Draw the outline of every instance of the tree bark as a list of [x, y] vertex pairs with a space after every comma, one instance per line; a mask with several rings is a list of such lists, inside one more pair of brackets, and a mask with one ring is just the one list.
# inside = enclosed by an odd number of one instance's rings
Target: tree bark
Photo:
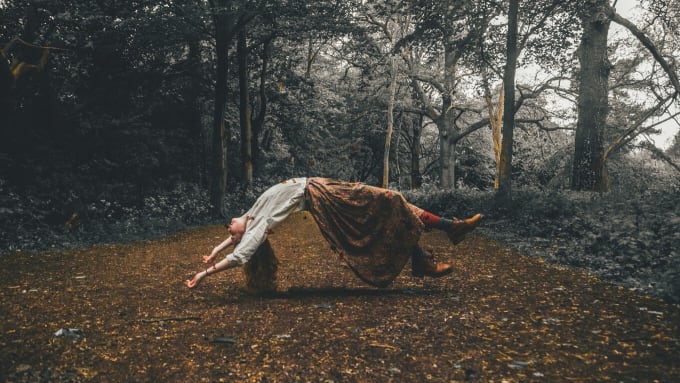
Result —
[[396, 94], [397, 78], [397, 72], [398, 68], [396, 55], [391, 55], [390, 60], [391, 79], [389, 91], [389, 97], [387, 111], [387, 130], [385, 139], [385, 143], [383, 159], [383, 170], [382, 187], [387, 188], [389, 184], [389, 161], [390, 157], [391, 141], [394, 128], [394, 119], [393, 115], [394, 111], [394, 106]]
[[603, 138], [608, 112], [608, 82], [611, 65], [608, 59], [607, 48], [607, 40], [610, 20], [603, 11], [608, 5], [606, 0], [595, 0], [589, 4], [590, 8], [582, 20], [583, 32], [578, 52], [580, 65], [578, 105], [578, 118], [575, 139], [575, 144], [571, 185], [573, 190], [597, 191], [602, 192], [609, 191], [610, 187], [604, 155], [604, 145]]
[[193, 181], [200, 185], [204, 185], [205, 167], [206, 156], [205, 155], [203, 126], [201, 120], [200, 84], [201, 83], [200, 60], [201, 49], [198, 36], [192, 36], [188, 42], [189, 50], [186, 64], [190, 78], [188, 88], [186, 92], [187, 105], [188, 111], [187, 122], [189, 127], [191, 159], [190, 168], [192, 169], [191, 173], [195, 175], [195, 179]]
[[518, 24], [519, 0], [511, 0], [510, 3], [508, 19], [508, 30], [506, 50], [506, 63], [504, 76], [503, 95], [504, 93], [502, 139], [501, 148], [497, 196], [506, 200], [511, 200], [513, 143], [515, 116], [515, 77], [517, 61], [519, 52], [517, 46]]
[[307, 37], [309, 38], [308, 42], [307, 51], [305, 70], [305, 79], [310, 79], [311, 77], [311, 70], [312, 64], [314, 60], [315, 54], [314, 56], [313, 40], [311, 34]]
[[499, 94], [499, 99], [496, 107], [494, 107], [490, 90], [487, 83], [485, 89], [486, 94], [485, 99], [489, 117], [489, 123], [492, 129], [492, 138], [496, 164], [496, 172], [494, 182], [494, 189], [498, 191], [499, 185], [499, 180], [501, 169], [501, 162], [502, 128], [504, 101], [504, 87], [501, 87]]
[[263, 46], [262, 59], [262, 64], [260, 76], [259, 95], [259, 111], [253, 123], [252, 134], [252, 153], [253, 173], [257, 175], [260, 170], [261, 166], [261, 152], [259, 138], [261, 137], [267, 112], [267, 105], [266, 80], [268, 72], [268, 68], [271, 52], [272, 38], [265, 41]]
[[245, 27], [238, 32], [237, 52], [238, 58], [239, 93], [241, 140], [241, 153], [244, 178], [249, 189], [252, 189], [253, 183], [252, 143], [253, 138], [252, 133], [252, 125], [249, 101], [247, 55], [248, 57], [248, 50], [246, 44], [246, 36]]
[[448, 41], [445, 45], [445, 62], [444, 85], [445, 93], [442, 94], [442, 104], [441, 113], [437, 122], [439, 131], [440, 145], [440, 185], [442, 189], [455, 188], [455, 167], [456, 157], [455, 148], [457, 140], [457, 133], [454, 122], [453, 105], [453, 96], [455, 88], [455, 73], [456, 65], [460, 55], [456, 50], [456, 44]]
[[227, 97], [228, 57], [228, 49], [233, 37], [230, 27], [232, 21], [226, 11], [228, 0], [216, 0], [211, 2], [214, 13], [216, 55], [217, 64], [216, 69], [215, 99], [213, 121], [213, 129], [211, 163], [211, 180], [210, 197], [215, 215], [225, 218], [224, 201], [227, 179], [227, 155], [226, 138], [229, 132], [224, 120]]
[[422, 187], [422, 175], [420, 171], [421, 143], [422, 126], [423, 120], [423, 115], [420, 113], [418, 123], [411, 124], [413, 131], [412, 138], [411, 161], [411, 189], [416, 189]]

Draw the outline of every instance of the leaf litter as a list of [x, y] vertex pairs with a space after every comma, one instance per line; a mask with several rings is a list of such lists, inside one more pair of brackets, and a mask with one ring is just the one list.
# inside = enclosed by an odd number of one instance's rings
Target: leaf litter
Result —
[[[552, 266], [538, 259], [521, 255], [492, 240], [473, 235], [455, 248], [437, 231], [425, 233], [421, 241], [432, 247], [438, 260], [453, 263], [456, 272], [441, 279], [419, 279], [409, 276], [409, 265], [388, 289], [371, 288], [358, 280], [332, 252], [307, 214], [296, 214], [269, 238], [280, 260], [278, 293], [256, 297], [243, 292], [243, 273], [233, 269], [207, 279], [195, 290], [187, 290], [181, 282], [203, 267], [199, 260], [227, 233], [222, 226], [201, 227], [156, 240], [125, 244], [107, 244], [74, 251], [9, 254], [1, 257], [2, 289], [0, 296], [0, 380], [9, 382], [60, 381], [217, 381], [261, 382], [472, 381], [538, 382], [571, 381], [680, 381], [679, 307], [605, 283], [591, 275], [576, 270]], [[80, 329], [81, 338], [53, 337], [61, 329]]]

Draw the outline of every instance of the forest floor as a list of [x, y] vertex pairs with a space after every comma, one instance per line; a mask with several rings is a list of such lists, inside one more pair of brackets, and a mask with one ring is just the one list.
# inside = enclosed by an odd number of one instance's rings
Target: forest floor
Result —
[[[503, 382], [680, 382], [680, 307], [602, 281], [582, 271], [548, 264], [539, 257], [523, 256], [494, 241], [473, 235], [454, 248], [439, 231], [426, 232], [420, 243], [432, 247], [438, 260], [454, 263], [455, 273], [439, 279], [420, 279], [410, 276], [409, 265], [391, 286], [382, 290], [365, 285], [337, 258], [307, 214], [295, 214], [269, 237], [279, 260], [279, 292], [268, 297], [244, 294], [242, 272], [233, 269], [209, 278], [191, 291], [182, 282], [204, 266], [199, 260], [227, 235], [223, 226], [196, 228], [158, 239], [125, 244], [109, 244], [74, 250], [10, 253], [0, 257], [0, 382], [92, 382], [447, 382], [456, 381]], [[62, 328], [78, 328], [66, 336], [54, 336]]]

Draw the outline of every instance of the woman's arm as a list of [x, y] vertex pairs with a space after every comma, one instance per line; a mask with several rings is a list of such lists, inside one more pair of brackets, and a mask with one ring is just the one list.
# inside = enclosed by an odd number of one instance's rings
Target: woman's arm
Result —
[[215, 258], [218, 254], [220, 252], [230, 246], [234, 244], [235, 241], [234, 241], [232, 236], [229, 236], [227, 239], [218, 245], [212, 250], [211, 254], [207, 256], [203, 256], [203, 262], [206, 263], [213, 263]]
[[239, 266], [239, 263], [226, 258], [209, 267], [205, 270], [195, 274], [193, 278], [185, 281], [185, 285], [190, 288], [196, 287], [204, 277], [227, 269], [232, 268]]

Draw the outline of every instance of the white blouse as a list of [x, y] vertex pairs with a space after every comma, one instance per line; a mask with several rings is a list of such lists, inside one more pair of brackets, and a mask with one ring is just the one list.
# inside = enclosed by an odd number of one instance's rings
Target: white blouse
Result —
[[254, 219], [247, 221], [246, 231], [242, 237], [240, 243], [235, 246], [234, 251], [225, 257], [230, 263], [245, 264], [265, 240], [267, 232], [282, 222], [291, 214], [305, 209], [305, 201], [304, 194], [307, 178], [294, 178], [280, 183], [271, 187], [263, 193], [245, 215]]

